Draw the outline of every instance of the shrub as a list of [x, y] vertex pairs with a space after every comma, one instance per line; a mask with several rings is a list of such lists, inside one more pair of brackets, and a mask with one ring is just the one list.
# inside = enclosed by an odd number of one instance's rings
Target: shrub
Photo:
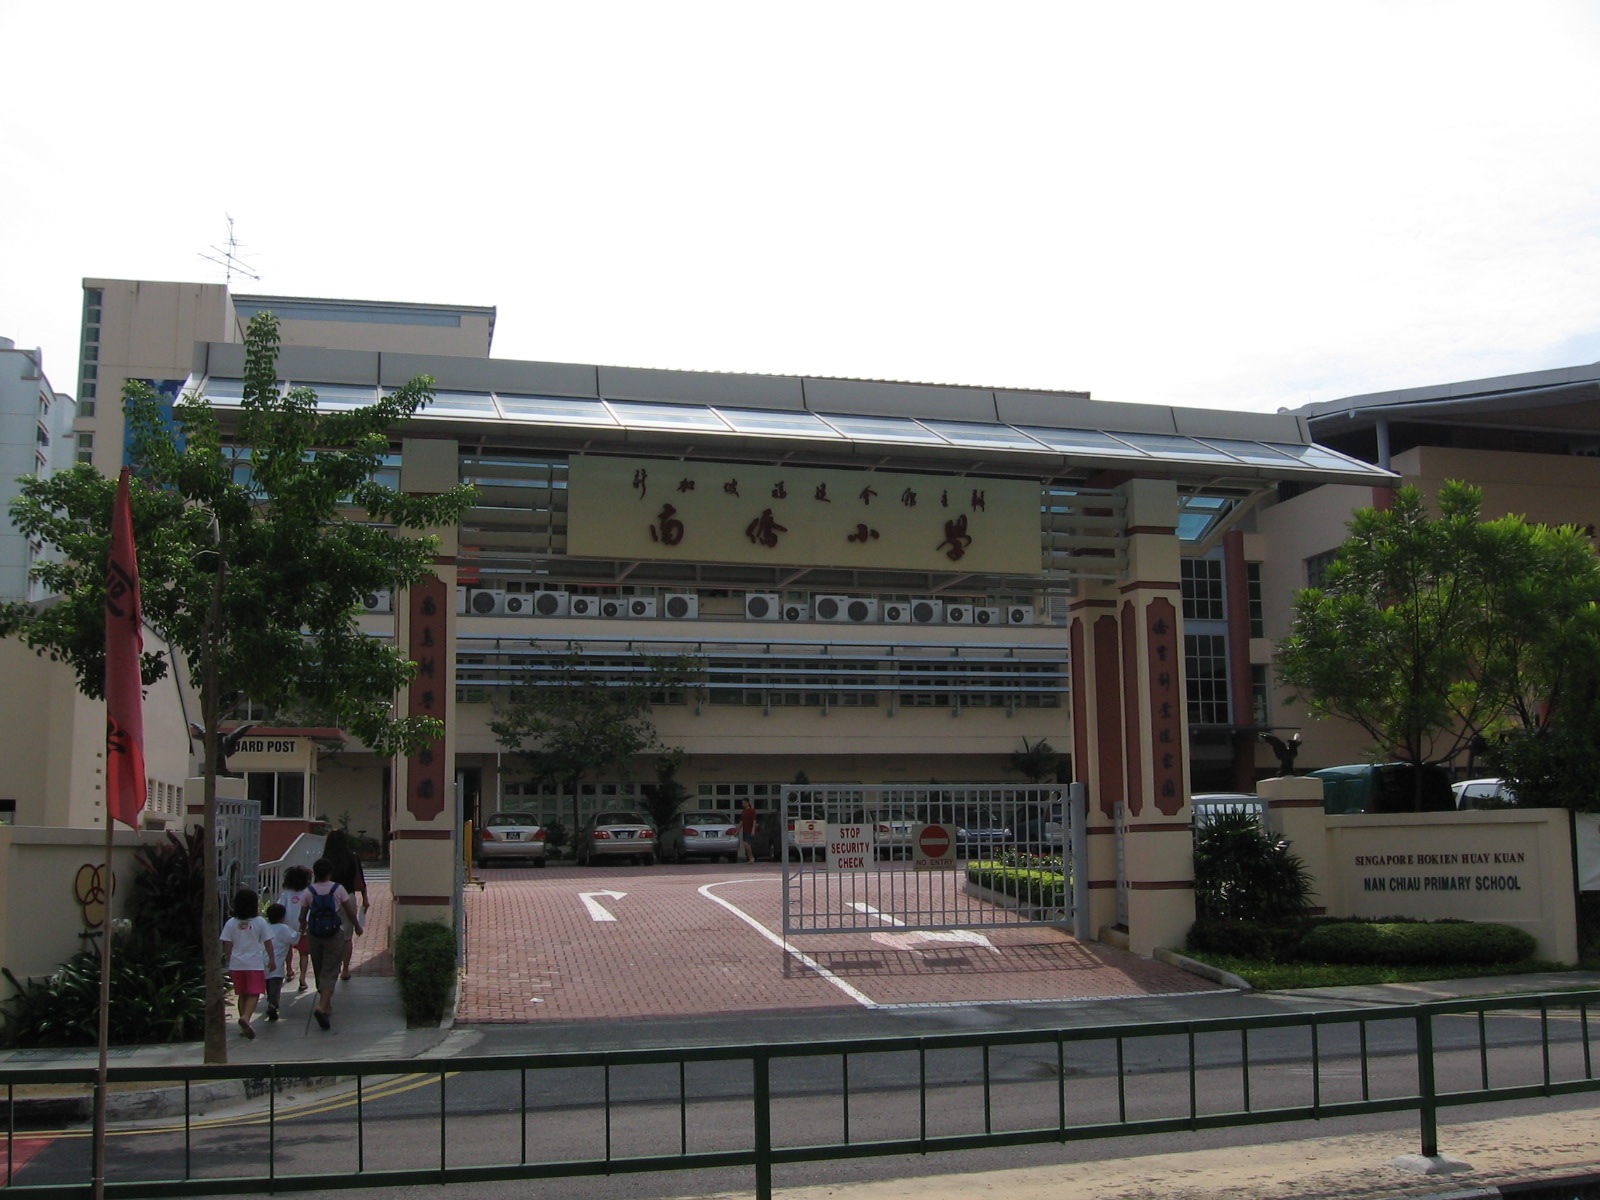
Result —
[[1287, 842], [1268, 833], [1251, 813], [1221, 813], [1214, 815], [1194, 836], [1194, 876], [1196, 912], [1198, 916], [1224, 919], [1279, 922], [1302, 915], [1308, 908], [1311, 880], [1301, 859], [1289, 851]]
[[[141, 932], [113, 937], [108, 1035], [110, 1044], [147, 1044], [194, 1040], [202, 1036], [204, 1016], [204, 967], [188, 949]], [[91, 946], [75, 954], [51, 976], [20, 982], [8, 969], [3, 972], [18, 993], [5, 1002], [4, 1042], [19, 1047], [90, 1045], [97, 1043], [101, 957], [99, 946]]]
[[454, 930], [442, 924], [430, 922], [414, 922], [403, 927], [397, 939], [394, 957], [396, 977], [408, 1025], [435, 1025], [442, 1019], [457, 972], [457, 946]]
[[1299, 954], [1304, 960], [1334, 963], [1400, 965], [1460, 965], [1513, 963], [1532, 957], [1537, 941], [1524, 930], [1502, 924], [1451, 921], [1431, 923], [1384, 923], [1342, 922], [1317, 925], [1301, 940]]
[[1310, 927], [1305, 921], [1275, 922], [1203, 918], [1196, 920], [1188, 935], [1187, 946], [1196, 951], [1273, 963], [1291, 960], [1297, 957], [1302, 940]]
[[141, 846], [135, 853], [136, 868], [129, 903], [129, 915], [138, 933], [200, 962], [202, 957], [202, 917], [204, 898], [204, 840], [202, 827], [196, 824], [182, 838], [169, 830], [165, 841]]
[[1065, 902], [1066, 878], [1061, 859], [1057, 857], [1033, 855], [1007, 850], [997, 860], [968, 863], [965, 876], [971, 883], [1014, 898], [1024, 905], [1061, 908]]

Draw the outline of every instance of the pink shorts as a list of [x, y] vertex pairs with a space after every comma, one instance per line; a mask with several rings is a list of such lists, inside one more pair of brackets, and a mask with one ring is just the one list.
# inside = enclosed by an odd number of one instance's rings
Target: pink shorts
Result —
[[265, 994], [266, 988], [265, 970], [231, 970], [230, 975], [236, 996], [260, 996]]

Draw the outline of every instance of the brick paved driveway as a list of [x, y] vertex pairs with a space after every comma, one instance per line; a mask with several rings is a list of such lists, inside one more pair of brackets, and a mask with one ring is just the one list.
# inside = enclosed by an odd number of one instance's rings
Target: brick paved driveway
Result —
[[731, 866], [578, 867], [554, 864], [545, 869], [492, 869], [482, 872], [486, 887], [467, 891], [467, 971], [457, 1018], [465, 1022], [526, 1022], [575, 1019], [659, 1017], [711, 1013], [1084, 999], [1209, 991], [1215, 986], [1174, 968], [1041, 927], [984, 930], [987, 943], [886, 929], [875, 933], [803, 935], [782, 946], [781, 863]]

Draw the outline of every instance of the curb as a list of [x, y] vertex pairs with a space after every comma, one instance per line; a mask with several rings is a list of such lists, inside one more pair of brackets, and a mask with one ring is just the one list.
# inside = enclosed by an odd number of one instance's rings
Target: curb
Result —
[[1218, 984], [1244, 992], [1254, 991], [1253, 986], [1240, 977], [1224, 970], [1189, 958], [1169, 948], [1157, 948], [1153, 956], [1157, 960]]
[[[136, 1091], [106, 1093], [106, 1112], [109, 1119], [138, 1120], [182, 1115], [186, 1110], [197, 1114], [218, 1103], [251, 1101], [262, 1098], [271, 1091], [281, 1094], [292, 1089], [319, 1090], [351, 1081], [353, 1076], [306, 1074], [267, 1079], [222, 1080], [185, 1087], [180, 1085]], [[22, 1126], [88, 1121], [93, 1119], [93, 1091], [86, 1095], [14, 1099], [9, 1103], [0, 1103], [0, 1118]]]

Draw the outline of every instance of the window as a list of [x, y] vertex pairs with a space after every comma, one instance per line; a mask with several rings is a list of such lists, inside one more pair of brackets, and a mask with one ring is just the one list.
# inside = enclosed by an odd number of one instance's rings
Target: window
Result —
[[1326, 587], [1327, 571], [1338, 555], [1338, 549], [1311, 556], [1305, 560], [1306, 576], [1306, 587], [1321, 588]]
[[1271, 726], [1268, 678], [1268, 666], [1258, 664], [1251, 666], [1252, 688], [1252, 720], [1255, 725], [1264, 727]]
[[1261, 574], [1261, 562], [1246, 563], [1247, 599], [1247, 607], [1249, 626], [1249, 635], [1252, 639], [1265, 637], [1263, 592]]
[[1229, 722], [1228, 674], [1226, 638], [1222, 635], [1204, 634], [1185, 634], [1185, 656], [1188, 720], [1195, 724], [1224, 725]]
[[94, 451], [94, 435], [90, 433], [78, 433], [76, 437], [76, 461], [80, 463], [88, 463], [92, 464]]
[[305, 819], [306, 815], [306, 776], [299, 772], [250, 772], [246, 774], [247, 797], [260, 803], [261, 817]]
[[1208, 620], [1221, 621], [1226, 619], [1223, 594], [1223, 562], [1218, 559], [1183, 558], [1181, 562], [1181, 581], [1184, 619], [1189, 620]]

